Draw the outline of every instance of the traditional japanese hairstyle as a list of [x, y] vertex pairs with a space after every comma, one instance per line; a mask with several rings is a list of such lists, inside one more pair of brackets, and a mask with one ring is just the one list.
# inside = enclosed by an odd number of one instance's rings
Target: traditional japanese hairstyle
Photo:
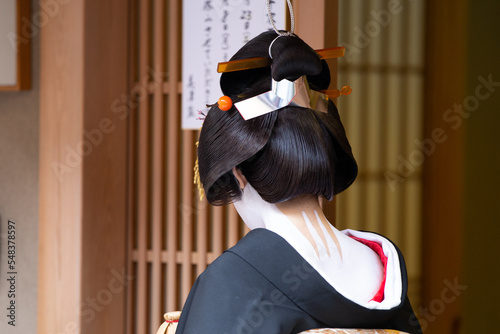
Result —
[[330, 74], [326, 62], [312, 49], [296, 35], [290, 34], [278, 37], [274, 30], [261, 34], [250, 41], [232, 57], [230, 61], [259, 57], [272, 58], [270, 66], [223, 73], [220, 80], [221, 90], [233, 101], [233, 105], [227, 112], [213, 105], [205, 119], [200, 135], [198, 151], [199, 175], [208, 201], [214, 205], [223, 205], [238, 200], [243, 192], [232, 171], [233, 166], [239, 168], [248, 181], [253, 186], [263, 199], [271, 203], [282, 202], [303, 194], [322, 196], [329, 200], [336, 194], [346, 189], [356, 178], [357, 166], [334, 103], [328, 99], [324, 112], [292, 104], [250, 119], [245, 120], [237, 109], [238, 102], [248, 100], [271, 90], [272, 83], [284, 80], [295, 82], [301, 78], [306, 78], [311, 91], [326, 90], [330, 82]]

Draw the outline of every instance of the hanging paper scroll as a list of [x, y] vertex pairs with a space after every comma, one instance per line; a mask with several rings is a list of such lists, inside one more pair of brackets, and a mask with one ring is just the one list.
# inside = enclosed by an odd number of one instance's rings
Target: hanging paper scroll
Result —
[[[227, 61], [231, 56], [248, 41], [262, 32], [273, 28], [269, 22], [266, 0], [183, 0], [183, 17], [182, 102], [182, 129], [199, 129], [203, 123], [198, 118], [198, 110], [205, 108], [205, 104], [214, 104], [222, 94], [219, 85], [220, 74], [217, 73], [217, 63]], [[281, 29], [285, 29], [285, 0], [270, 0], [271, 12], [277, 27]]]

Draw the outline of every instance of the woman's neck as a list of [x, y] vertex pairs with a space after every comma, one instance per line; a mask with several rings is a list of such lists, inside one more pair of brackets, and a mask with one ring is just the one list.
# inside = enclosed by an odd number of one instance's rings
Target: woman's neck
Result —
[[315, 217], [315, 211], [321, 218], [325, 218], [320, 205], [318, 197], [311, 195], [302, 195], [294, 198], [290, 200], [280, 203], [276, 203], [277, 208], [282, 212], [289, 217], [298, 217], [302, 218], [304, 212], [311, 217]]
[[[316, 253], [318, 259], [320, 254], [320, 248], [325, 249], [325, 254], [329, 257], [334, 254], [330, 251], [332, 243], [337, 250], [342, 259], [342, 255], [339, 242], [334, 232], [334, 228], [330, 225], [321, 208], [318, 197], [311, 195], [307, 195], [299, 196], [285, 202], [274, 204], [266, 202], [250, 184], [246, 184], [243, 194], [240, 200], [235, 202], [234, 205], [239, 214], [246, 224], [250, 229], [261, 228], [265, 228], [274, 232], [282, 236], [293, 245], [297, 246], [306, 240], [312, 246], [311, 250]], [[295, 228], [294, 230], [289, 224], [293, 224]]]
[[281, 203], [277, 203], [276, 206], [299, 230], [302, 234], [313, 246], [316, 252], [319, 253], [318, 247], [311, 232], [311, 228], [307, 226], [309, 223], [321, 240], [326, 249], [329, 256], [331, 255], [327, 245], [327, 239], [331, 239], [335, 243], [341, 257], [342, 259], [342, 254], [339, 242], [333, 231], [329, 225], [329, 223], [324, 214], [320, 205], [318, 197], [311, 195], [302, 195]]

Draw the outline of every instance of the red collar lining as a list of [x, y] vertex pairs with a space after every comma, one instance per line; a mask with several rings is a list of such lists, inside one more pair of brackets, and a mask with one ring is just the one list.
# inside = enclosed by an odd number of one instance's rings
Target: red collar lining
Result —
[[349, 236], [353, 239], [367, 246], [373, 250], [379, 257], [383, 265], [384, 270], [383, 271], [383, 277], [378, 291], [375, 296], [370, 300], [381, 303], [384, 299], [384, 294], [386, 279], [387, 268], [387, 264], [388, 258], [384, 253], [381, 245], [375, 241], [368, 240], [352, 236]]

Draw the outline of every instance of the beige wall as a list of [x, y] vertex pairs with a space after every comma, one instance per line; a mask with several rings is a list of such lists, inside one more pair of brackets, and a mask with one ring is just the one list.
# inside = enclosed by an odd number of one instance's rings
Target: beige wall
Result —
[[[0, 269], [0, 333], [36, 333], [37, 297], [38, 220], [38, 171], [39, 97], [39, 36], [35, 35], [32, 43], [32, 89], [28, 91], [16, 92], [0, 92]], [[6, 282], [7, 269], [7, 225], [9, 219], [16, 223], [16, 305], [16, 327], [8, 326], [7, 310], [10, 300], [7, 295], [9, 286]], [[33, 0], [34, 6], [38, 2]]]

